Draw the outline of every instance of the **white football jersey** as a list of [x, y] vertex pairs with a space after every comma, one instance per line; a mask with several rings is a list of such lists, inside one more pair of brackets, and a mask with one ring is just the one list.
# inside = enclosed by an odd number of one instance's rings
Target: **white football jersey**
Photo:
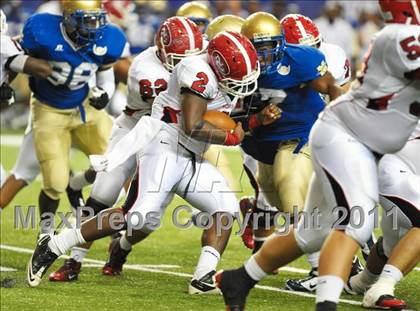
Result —
[[417, 48], [420, 35], [420, 27], [413, 25], [390, 24], [375, 35], [362, 76], [352, 86], [351, 90], [326, 108], [322, 118], [332, 118], [338, 120], [360, 141], [376, 152], [383, 154], [396, 152], [402, 148], [414, 130], [420, 115], [420, 81], [405, 79], [405, 73], [413, 71], [420, 68], [420, 60]]
[[8, 80], [8, 72], [5, 68], [5, 65], [8, 59], [13, 56], [20, 54], [23, 54], [23, 50], [20, 47], [18, 43], [12, 40], [9, 36], [1, 35], [0, 58], [1, 67], [0, 72], [0, 85], [1, 85]]
[[132, 116], [137, 119], [146, 114], [151, 114], [151, 104], [146, 101], [148, 100], [152, 100], [159, 95], [160, 92], [166, 90], [170, 73], [165, 68], [157, 55], [157, 47], [154, 46], [147, 49], [135, 57], [129, 69], [128, 76], [128, 90], [127, 107], [135, 111]]
[[227, 94], [219, 90], [217, 77], [208, 63], [207, 54], [196, 56], [191, 56], [183, 59], [175, 67], [173, 72], [170, 76], [167, 90], [158, 95], [153, 104], [152, 117], [160, 119], [167, 123], [167, 128], [175, 129], [174, 134], [179, 136], [179, 142], [188, 149], [198, 154], [203, 152], [208, 148], [208, 143], [203, 142], [193, 139], [186, 135], [183, 129], [184, 125], [184, 121], [181, 104], [181, 97], [182, 89], [188, 89], [209, 100], [207, 110], [216, 110], [225, 112], [229, 114], [235, 106], [235, 101], [232, 101]]
[[343, 85], [349, 81], [351, 77], [351, 72], [350, 63], [348, 59], [344, 50], [340, 46], [333, 44], [322, 42], [319, 49], [325, 56], [328, 67], [328, 70], [333, 76], [339, 85]]
[[420, 175], [420, 121], [419, 121], [415, 130], [410, 138], [402, 150], [395, 154], [397, 156], [401, 158], [413, 171], [416, 175]]

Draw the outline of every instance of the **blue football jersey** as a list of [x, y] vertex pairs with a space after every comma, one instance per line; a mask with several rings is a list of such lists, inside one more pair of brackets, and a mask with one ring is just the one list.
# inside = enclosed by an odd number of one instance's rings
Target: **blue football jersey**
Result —
[[[277, 71], [273, 73], [261, 74], [258, 83], [259, 91], [262, 95], [262, 99], [275, 103], [281, 108], [282, 112], [281, 117], [275, 122], [267, 126], [260, 126], [254, 130], [248, 140], [253, 140], [257, 142], [248, 141], [244, 143], [245, 147], [263, 142], [260, 146], [270, 145], [270, 142], [277, 144], [282, 141], [293, 139], [297, 139], [301, 142], [298, 149], [307, 142], [310, 130], [316, 120], [318, 115], [325, 108], [325, 103], [319, 93], [308, 86], [307, 83], [324, 75], [328, 70], [325, 56], [317, 49], [311, 47], [291, 44], [286, 44], [284, 50], [284, 54], [281, 60], [277, 65]], [[265, 156], [263, 162], [270, 163]], [[271, 154], [268, 158], [272, 159], [275, 154]], [[258, 159], [258, 155], [252, 153], [252, 155]], [[274, 147], [269, 150], [276, 150]]]
[[46, 60], [52, 65], [54, 70], [59, 72], [67, 79], [64, 81], [51, 82], [47, 80], [34, 77], [30, 77], [30, 87], [36, 98], [44, 103], [60, 109], [70, 109], [81, 105], [90, 91], [88, 83], [95, 74], [98, 68], [108, 64], [112, 64], [120, 58], [126, 45], [126, 39], [124, 33], [112, 24], [107, 24], [104, 29], [102, 37], [94, 43], [86, 45], [82, 47], [76, 47], [67, 35], [62, 24], [62, 16], [42, 13], [31, 16], [24, 25], [21, 45], [29, 55]]

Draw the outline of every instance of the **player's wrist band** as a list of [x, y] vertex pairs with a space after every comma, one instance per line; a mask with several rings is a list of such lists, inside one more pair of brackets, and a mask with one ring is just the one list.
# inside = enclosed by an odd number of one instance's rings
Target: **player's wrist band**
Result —
[[226, 138], [224, 144], [224, 145], [229, 146], [233, 146], [238, 145], [240, 144], [240, 140], [238, 136], [236, 134], [229, 131], [226, 131]]
[[257, 114], [254, 114], [250, 116], [248, 122], [248, 127], [251, 131], [252, 130], [261, 125]]
[[19, 54], [14, 57], [6, 64], [6, 68], [8, 68], [13, 71], [22, 73], [26, 62], [29, 57], [28, 55]]

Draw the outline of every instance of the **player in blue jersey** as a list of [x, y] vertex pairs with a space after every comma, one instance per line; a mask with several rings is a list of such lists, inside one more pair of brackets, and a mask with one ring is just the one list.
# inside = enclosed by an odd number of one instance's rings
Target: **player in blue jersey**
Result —
[[[318, 49], [310, 47], [285, 43], [280, 21], [271, 14], [259, 12], [250, 15], [242, 26], [241, 32], [251, 40], [258, 51], [261, 68], [258, 95], [254, 97], [250, 104], [261, 108], [269, 104], [276, 104], [281, 110], [281, 117], [275, 122], [266, 126], [257, 126], [261, 123], [257, 117], [251, 118], [247, 124], [252, 133], [244, 139], [241, 146], [244, 151], [258, 161], [258, 171], [256, 183], [262, 188], [269, 204], [282, 212], [289, 213], [291, 222], [293, 222], [293, 214], [295, 206], [299, 210], [303, 209], [307, 190], [312, 172], [312, 164], [310, 152], [307, 144], [309, 133], [320, 112], [324, 109], [325, 103], [320, 94], [325, 94], [334, 99], [341, 95], [342, 90], [328, 69], [325, 57]], [[223, 293], [228, 310], [243, 310], [246, 294], [253, 285], [253, 271], [249, 272], [246, 266], [238, 270], [224, 272], [217, 275], [217, 281]], [[274, 227], [274, 211], [259, 209], [254, 206], [254, 212], [271, 215], [270, 229], [266, 230], [265, 217], [261, 217], [262, 223], [254, 225], [263, 225], [254, 233], [259, 238], [255, 240], [254, 251], [258, 254], [265, 238], [272, 234]], [[250, 260], [255, 260], [253, 255]]]
[[47, 60], [53, 68], [54, 73], [47, 79], [30, 77], [30, 87], [33, 93], [32, 112], [32, 123], [37, 157], [40, 163], [43, 180], [43, 186], [39, 198], [41, 221], [41, 233], [46, 233], [52, 230], [49, 223], [52, 219], [48, 212], [54, 214], [58, 206], [60, 195], [66, 189], [69, 178], [69, 150], [72, 143], [86, 154], [101, 154], [105, 152], [112, 125], [111, 120], [102, 109], [106, 106], [115, 89], [112, 64], [120, 58], [126, 46], [125, 36], [118, 28], [106, 22], [106, 15], [99, 0], [85, 1], [62, 1], [63, 16], [47, 14], [36, 14], [29, 18], [24, 26], [21, 45], [29, 55]]
[[[304, 204], [307, 190], [312, 171], [311, 157], [307, 143], [310, 130], [325, 105], [324, 101], [320, 94], [326, 94], [332, 99], [337, 97], [343, 92], [328, 69], [325, 57], [318, 49], [307, 46], [288, 44], [284, 41], [280, 24], [277, 18], [268, 13], [258, 12], [249, 16], [242, 27], [243, 34], [250, 38], [259, 51], [262, 74], [259, 79], [259, 86], [258, 95], [252, 98], [251, 106], [263, 107], [269, 103], [278, 105], [282, 112], [280, 119], [268, 126], [261, 126], [252, 131], [252, 135], [246, 137], [241, 146], [246, 153], [245, 158], [250, 156], [258, 161], [258, 175], [249, 174], [251, 179], [256, 178], [253, 182], [261, 188], [260, 196], [264, 196], [268, 203], [246, 199], [241, 201], [241, 207], [250, 208], [259, 213], [269, 213], [272, 221], [274, 213], [278, 210], [290, 214], [292, 223], [294, 208], [302, 211]], [[258, 251], [266, 238], [273, 232], [273, 228], [263, 228], [265, 224], [261, 223], [258, 230], [254, 232], [255, 239], [254, 252]], [[251, 128], [259, 123], [257, 119], [250, 123]], [[260, 217], [261, 221], [265, 223], [265, 217]], [[252, 161], [246, 160], [245, 165]], [[247, 167], [247, 172], [253, 171]], [[268, 205], [276, 208], [267, 208]]]

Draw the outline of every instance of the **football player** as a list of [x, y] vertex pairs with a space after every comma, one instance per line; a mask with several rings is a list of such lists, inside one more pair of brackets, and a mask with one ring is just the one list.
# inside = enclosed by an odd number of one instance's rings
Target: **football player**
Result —
[[[213, 278], [217, 264], [229, 238], [231, 226], [219, 227], [218, 222], [226, 225], [226, 213], [232, 215], [239, 209], [234, 193], [230, 192], [223, 177], [216, 168], [202, 158], [201, 153], [207, 149], [208, 144], [238, 145], [245, 135], [239, 123], [234, 130], [222, 130], [203, 120], [206, 109], [230, 112], [238, 98], [248, 95], [255, 91], [259, 70], [256, 52], [249, 40], [237, 33], [222, 32], [210, 41], [207, 54], [183, 58], [175, 68], [168, 81], [168, 89], [160, 94], [155, 100], [152, 110], [153, 118], [143, 117], [132, 130], [115, 145], [120, 146], [130, 137], [138, 138], [148, 131], [152, 132], [149, 127], [140, 127], [151, 120], [158, 123], [158, 133], [143, 151], [137, 154], [140, 174], [131, 186], [127, 201], [124, 205], [127, 220], [130, 224], [139, 225], [132, 235], [125, 234], [122, 239], [126, 245], [114, 244], [111, 251], [112, 258], [124, 261], [129, 251], [123, 251], [142, 240], [155, 229], [167, 205], [175, 193], [181, 196], [198, 209], [209, 212], [212, 216], [213, 223], [204, 236], [202, 251], [196, 271], [190, 286], [190, 292], [208, 292], [215, 291]], [[109, 222], [111, 215], [122, 214], [122, 209], [114, 208], [102, 212], [102, 229], [98, 230], [96, 217], [82, 224], [81, 229], [68, 229], [56, 236], [45, 236], [40, 241], [28, 267], [28, 283], [32, 286], [38, 286], [42, 277], [57, 257], [73, 246], [105, 236], [115, 232]], [[202, 35], [193, 37], [192, 47], [202, 44]], [[123, 161], [131, 155], [123, 152], [123, 159], [116, 157], [114, 161]], [[277, 115], [267, 114], [267, 121], [272, 122]], [[134, 148], [124, 148], [132, 153]], [[155, 218], [150, 219], [151, 211]]]
[[[51, 231], [51, 213], [54, 214], [58, 206], [60, 196], [66, 189], [69, 178], [69, 168], [68, 159], [71, 142], [75, 143], [85, 154], [100, 154], [105, 152], [112, 124], [111, 120], [102, 109], [106, 106], [115, 89], [112, 64], [120, 58], [127, 46], [124, 34], [117, 27], [107, 24], [106, 15], [99, 0], [89, 1], [62, 1], [63, 16], [47, 14], [36, 14], [29, 18], [24, 26], [21, 44], [28, 54], [46, 59], [51, 65], [56, 76], [49, 80], [30, 77], [30, 85], [34, 98], [31, 108], [34, 140], [37, 157], [40, 163], [43, 180], [43, 188], [40, 193], [39, 200], [41, 219], [41, 234]], [[96, 76], [96, 85], [90, 89], [89, 81]]]
[[[328, 95], [332, 98], [336, 98], [342, 91], [329, 71], [325, 57], [318, 49], [302, 45], [289, 44], [284, 41], [281, 24], [278, 19], [268, 13], [258, 12], [248, 17], [242, 27], [242, 33], [252, 40], [254, 44], [259, 51], [263, 69], [259, 82], [259, 91], [261, 98], [251, 105], [262, 105], [269, 103], [278, 105], [282, 111], [282, 117], [270, 126], [264, 126], [252, 131], [252, 136], [247, 136], [241, 146], [247, 154], [258, 161], [258, 173], [254, 184], [258, 184], [268, 201], [269, 205], [293, 216], [294, 208], [302, 210], [310, 177], [312, 173], [312, 167], [309, 149], [307, 144], [309, 132], [318, 115], [323, 109], [325, 104], [319, 93]], [[262, 244], [273, 231], [274, 224], [270, 223], [271, 229], [265, 229], [265, 217], [260, 217], [260, 228], [256, 232], [254, 252], [258, 251]], [[266, 208], [265, 204], [261, 206], [253, 206], [254, 212], [268, 214], [272, 223], [275, 210]], [[343, 76], [345, 59], [343, 63], [340, 76]], [[310, 36], [315, 41], [321, 39]], [[242, 200], [241, 205], [250, 199]], [[243, 239], [247, 241], [252, 239]]]
[[[117, 142], [136, 125], [142, 116], [150, 115], [153, 101], [161, 92], [166, 90], [170, 73], [173, 69], [176, 63], [185, 57], [199, 54], [203, 52], [203, 45], [197, 44], [194, 49], [190, 49], [193, 43], [189, 33], [193, 33], [193, 38], [201, 35], [198, 27], [188, 19], [181, 17], [172, 17], [162, 23], [155, 37], [155, 44], [135, 57], [128, 73], [128, 104], [123, 112], [117, 119], [113, 128], [108, 149], [108, 153], [112, 150]], [[98, 173], [86, 205], [93, 209], [95, 213], [113, 206], [117, 202], [119, 194], [125, 183], [131, 179], [137, 168], [136, 156], [132, 156], [123, 163], [111, 171]], [[91, 245], [87, 244], [82, 246], [74, 247], [71, 252], [71, 258], [65, 260], [64, 265], [50, 275], [49, 280], [54, 281], [76, 281], [81, 268], [81, 264]], [[120, 275], [123, 262], [108, 262], [103, 269], [103, 275]]]
[[260, 280], [273, 270], [294, 260], [304, 253], [310, 253], [318, 250], [322, 247], [319, 264], [319, 274], [317, 287], [316, 310], [336, 310], [344, 282], [348, 279], [354, 254], [370, 237], [374, 226], [374, 216], [372, 212], [379, 200], [378, 182], [376, 157], [388, 153], [394, 153], [402, 149], [417, 125], [420, 115], [420, 59], [417, 47], [420, 33], [418, 1], [399, 1], [379, 0], [380, 5], [388, 25], [375, 36], [362, 74], [349, 92], [338, 98], [323, 111], [312, 129], [310, 141], [315, 174], [312, 178], [305, 207], [307, 212], [312, 212], [315, 208], [320, 207], [319, 226], [308, 226], [302, 221], [298, 224], [297, 228], [285, 235], [274, 235], [266, 241], [260, 250], [240, 269], [223, 272], [215, 276], [225, 298], [225, 304], [232, 310], [243, 310], [249, 290]]
[[362, 294], [370, 287], [365, 295], [363, 303], [364, 307], [389, 308], [406, 308], [405, 302], [394, 297], [394, 288], [396, 283], [401, 280], [403, 276], [410, 272], [419, 260], [420, 248], [419, 230], [420, 188], [420, 163], [417, 158], [420, 153], [420, 122], [415, 131], [403, 149], [395, 154], [388, 154], [382, 157], [378, 165], [380, 203], [384, 210], [382, 214], [381, 225], [383, 236], [377, 242], [368, 258], [366, 268], [359, 274], [349, 279], [346, 291], [355, 294]]
[[[14, 102], [14, 91], [9, 85], [16, 75], [16, 73], [12, 70], [19, 71], [45, 79], [52, 79], [53, 70], [47, 61], [34, 58], [25, 54], [22, 48], [17, 41], [6, 35], [7, 29], [7, 24], [6, 17], [3, 11], [0, 10], [1, 55], [0, 99], [1, 104], [10, 104]], [[6, 179], [6, 174], [2, 175], [1, 181], [0, 202], [0, 208], [4, 208], [14, 196], [26, 183], [18, 181], [19, 178], [15, 178], [15, 168], [12, 174]], [[33, 147], [31, 152], [26, 152], [25, 157], [29, 158], [29, 162], [34, 162], [38, 164]], [[36, 173], [34, 177], [38, 174]]]
[[[298, 14], [290, 14], [283, 17], [280, 21], [282, 25], [286, 42], [292, 44], [299, 44], [311, 46], [318, 49], [324, 54], [329, 70], [337, 82], [345, 91], [350, 87], [351, 70], [350, 63], [343, 49], [337, 45], [328, 43], [322, 40], [322, 36], [319, 31], [315, 23], [308, 17]], [[299, 291], [306, 291], [310, 292], [315, 291], [317, 281], [319, 252], [307, 255], [311, 268], [309, 276], [302, 279], [291, 279], [286, 281], [286, 288], [290, 290]], [[360, 271], [361, 265], [357, 257], [355, 257], [352, 270], [352, 275]], [[366, 260], [371, 247], [366, 247], [366, 250], [363, 254]], [[373, 246], [373, 240], [369, 245]], [[293, 174], [292, 170], [289, 174]]]
[[205, 32], [207, 27], [212, 20], [213, 16], [210, 10], [204, 3], [197, 1], [191, 1], [183, 4], [177, 11], [175, 15], [180, 16], [186, 17], [195, 22], [198, 26], [202, 34]]

